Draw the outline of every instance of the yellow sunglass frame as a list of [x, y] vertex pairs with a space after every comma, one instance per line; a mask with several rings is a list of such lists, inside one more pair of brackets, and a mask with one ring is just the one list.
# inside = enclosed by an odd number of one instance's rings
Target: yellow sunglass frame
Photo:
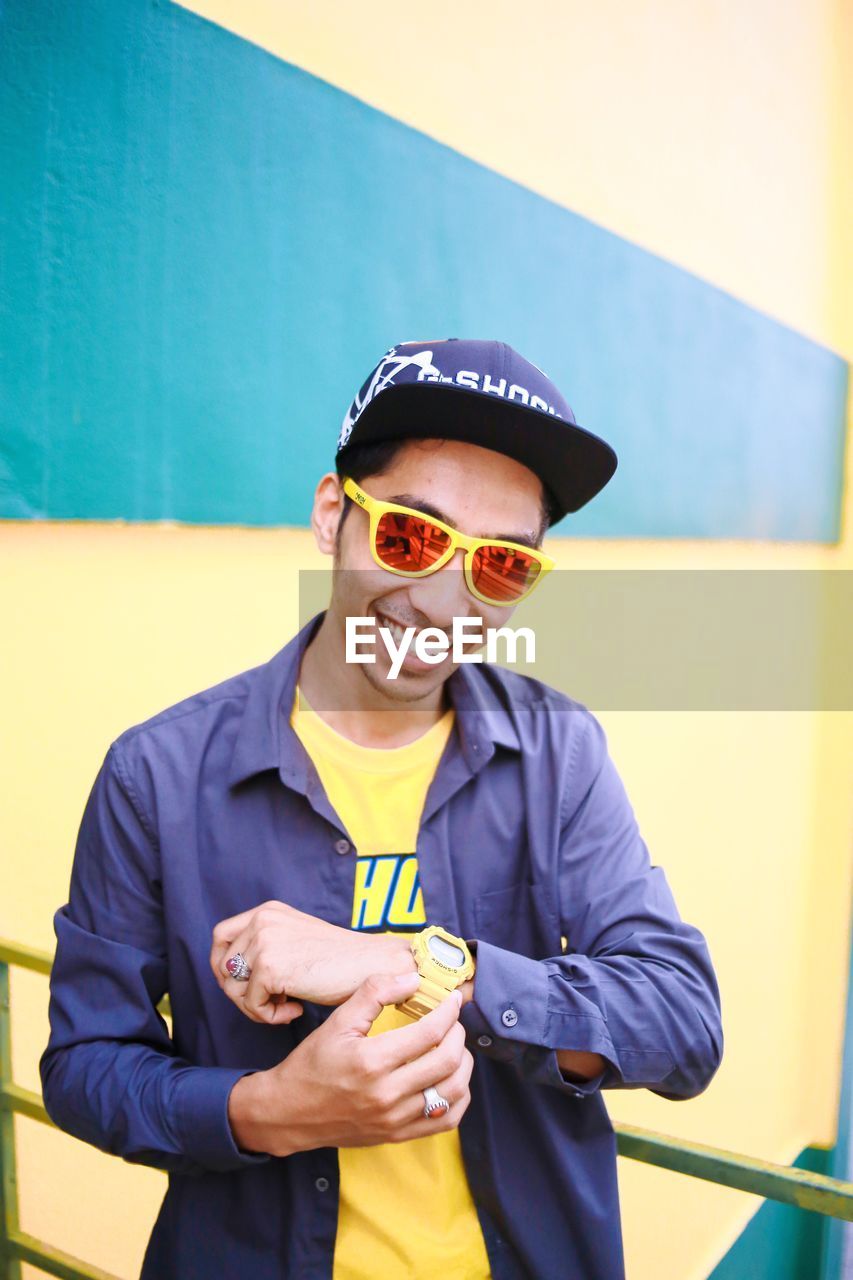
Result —
[[[400, 504], [373, 498], [349, 477], [343, 477], [343, 491], [368, 514], [370, 521], [369, 539], [371, 555], [377, 565], [386, 571], [405, 578], [422, 578], [436, 572], [447, 564], [461, 547], [465, 552], [463, 571], [467, 587], [474, 596], [484, 604], [510, 608], [529, 597], [547, 573], [554, 568], [555, 561], [536, 548], [494, 538], [476, 538], [468, 536], [426, 513]], [[427, 522], [449, 536], [449, 546], [435, 562], [426, 569], [413, 571], [396, 569], [386, 564], [379, 556], [376, 549], [376, 537], [379, 523], [383, 515], [391, 513], [411, 515]], [[475, 585], [473, 567], [475, 554], [481, 547], [496, 546], [524, 553], [539, 563], [540, 570], [530, 587], [510, 601], [497, 601], [483, 594]]]

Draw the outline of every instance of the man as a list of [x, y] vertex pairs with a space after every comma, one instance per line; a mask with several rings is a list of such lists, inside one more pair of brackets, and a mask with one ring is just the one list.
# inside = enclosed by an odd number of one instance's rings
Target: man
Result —
[[[335, 559], [331, 603], [268, 663], [187, 699], [122, 734], [111, 746], [83, 814], [67, 904], [55, 914], [58, 945], [51, 986], [51, 1039], [40, 1063], [46, 1108], [58, 1125], [107, 1151], [170, 1171], [169, 1187], [145, 1257], [145, 1280], [404, 1277], [617, 1279], [624, 1276], [614, 1138], [602, 1090], [645, 1087], [670, 1100], [696, 1096], [709, 1084], [723, 1053], [718, 988], [702, 934], [681, 920], [661, 868], [652, 865], [598, 721], [584, 706], [534, 680], [441, 649], [403, 650], [405, 638], [448, 638], [456, 618], [499, 626], [549, 570], [540, 542], [548, 524], [592, 499], [615, 471], [614, 451], [579, 425], [559, 391], [539, 369], [499, 342], [447, 341], [402, 344], [388, 352], [351, 405], [340, 436], [336, 470], [318, 483], [311, 522], [320, 549]], [[373, 663], [347, 660], [347, 630], [359, 618], [385, 629]], [[168, 990], [174, 1019], [171, 1038], [155, 1006]]]

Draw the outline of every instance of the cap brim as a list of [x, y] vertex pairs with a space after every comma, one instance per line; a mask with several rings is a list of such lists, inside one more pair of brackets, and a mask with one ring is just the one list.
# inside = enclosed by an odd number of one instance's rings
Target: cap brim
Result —
[[397, 439], [434, 438], [456, 439], [498, 451], [525, 465], [537, 475], [556, 500], [562, 516], [579, 510], [605, 486], [617, 468], [617, 457], [610, 445], [584, 428], [515, 401], [508, 401], [455, 385], [423, 382], [388, 386], [371, 400], [359, 416], [346, 445], [338, 454], [341, 459], [356, 445]]

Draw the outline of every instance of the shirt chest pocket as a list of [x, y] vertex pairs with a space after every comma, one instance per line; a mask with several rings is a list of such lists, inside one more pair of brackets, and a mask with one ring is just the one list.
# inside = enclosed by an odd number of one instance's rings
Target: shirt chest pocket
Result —
[[558, 917], [551, 895], [543, 885], [520, 882], [501, 889], [477, 896], [473, 901], [474, 937], [513, 952], [539, 959], [560, 954], [561, 950]]

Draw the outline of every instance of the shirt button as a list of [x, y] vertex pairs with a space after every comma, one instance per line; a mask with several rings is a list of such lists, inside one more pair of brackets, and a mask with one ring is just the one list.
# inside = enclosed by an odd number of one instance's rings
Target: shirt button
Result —
[[588, 1095], [586, 1095], [579, 1091], [575, 1090], [574, 1092], [574, 1096], [578, 1098], [582, 1098]]
[[340, 839], [335, 842], [334, 847], [336, 853], [340, 855], [344, 855], [348, 854], [351, 848], [350, 842], [345, 839]]
[[320, 1176], [316, 1179], [315, 1184], [316, 1189], [320, 1192], [325, 1192], [329, 1189], [330, 1183], [328, 1178]]
[[504, 1026], [509, 1027], [514, 1027], [518, 1021], [518, 1015], [515, 1009], [509, 1008], [504, 1010], [501, 1016], [501, 1020]]
[[477, 1044], [481, 1047], [486, 1048], [491, 1046], [493, 1042], [492, 1037], [484, 1034], [478, 1037]]

